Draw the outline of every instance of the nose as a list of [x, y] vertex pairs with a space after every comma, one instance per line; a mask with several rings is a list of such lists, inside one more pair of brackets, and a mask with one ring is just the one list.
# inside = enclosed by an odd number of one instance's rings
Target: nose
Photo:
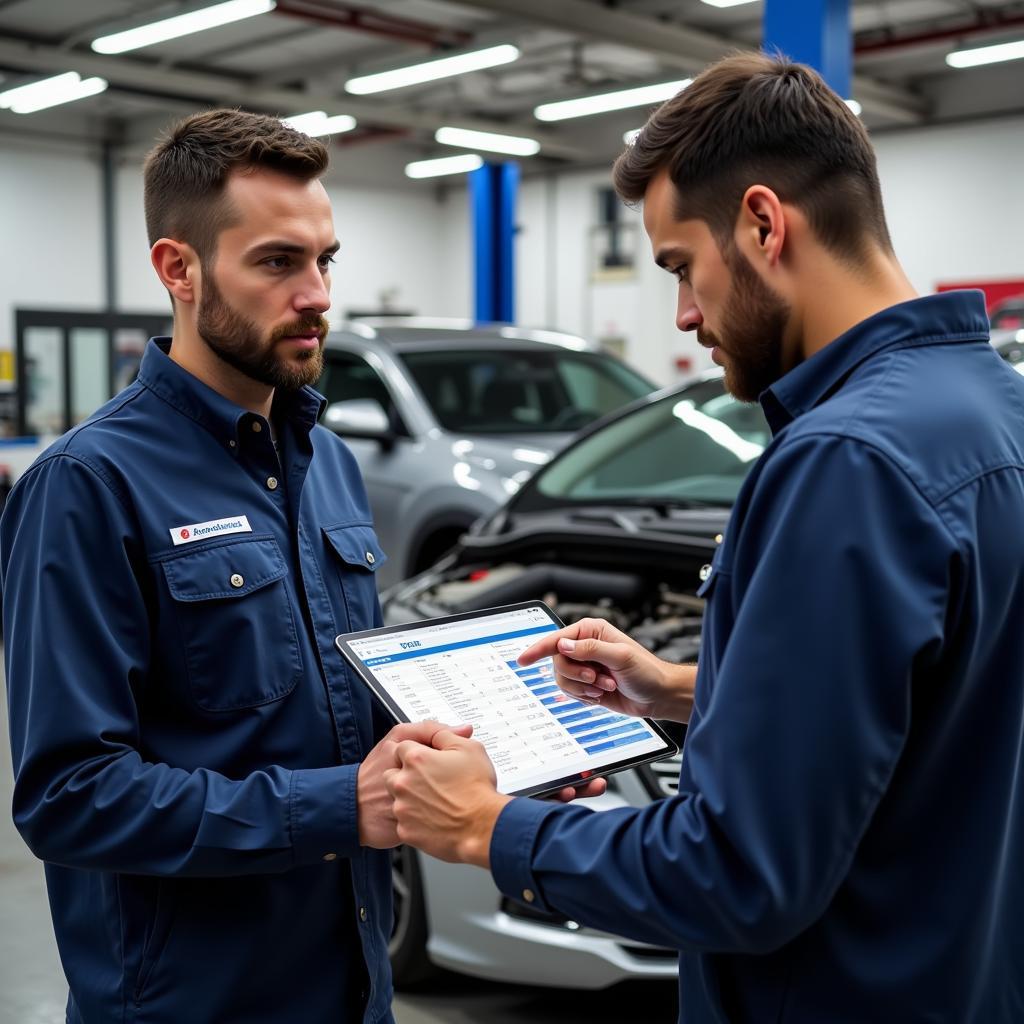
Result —
[[703, 323], [703, 317], [693, 298], [692, 292], [687, 289], [680, 288], [677, 303], [676, 323], [677, 329], [684, 332], [697, 330]]
[[317, 315], [323, 314], [330, 308], [331, 304], [329, 289], [329, 281], [318, 266], [314, 266], [312, 272], [305, 275], [293, 299], [294, 308], [300, 313], [313, 313]]

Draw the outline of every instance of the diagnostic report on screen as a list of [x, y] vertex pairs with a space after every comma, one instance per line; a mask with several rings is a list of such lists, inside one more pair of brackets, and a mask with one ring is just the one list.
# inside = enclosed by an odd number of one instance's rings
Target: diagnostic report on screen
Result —
[[665, 749], [666, 742], [641, 719], [616, 714], [570, 697], [557, 687], [551, 658], [523, 668], [515, 659], [544, 634], [559, 628], [543, 607], [527, 607], [452, 621], [430, 622], [362, 638], [347, 638], [349, 648], [378, 686], [409, 721], [431, 719], [453, 725], [472, 723], [475, 738], [484, 745], [494, 765], [500, 792], [517, 793], [626, 760], [640, 759]]

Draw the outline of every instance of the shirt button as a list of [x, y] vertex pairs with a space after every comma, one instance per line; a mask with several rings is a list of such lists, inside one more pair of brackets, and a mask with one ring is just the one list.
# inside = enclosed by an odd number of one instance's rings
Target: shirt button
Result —
[[366, 554], [366, 561], [371, 565], [375, 563], [375, 557], [372, 552], [367, 551]]
[[275, 490], [278, 486], [278, 481], [276, 477], [270, 476], [266, 482], [266, 486], [271, 490]]
[[236, 447], [236, 441], [232, 439], [227, 443], [229, 443], [229, 447], [234, 448]]
[[231, 585], [236, 588], [241, 588], [244, 584], [244, 579], [241, 575], [236, 573], [231, 575], [230, 580]]
[[709, 578], [712, 572], [712, 568], [711, 564], [704, 564], [699, 571], [699, 579], [703, 582]]
[[533, 903], [535, 900], [535, 893], [531, 889], [527, 888], [522, 891], [522, 897], [526, 903]]
[[333, 861], [337, 859], [337, 854], [332, 852], [331, 852], [324, 855], [322, 859], [327, 862]]
[[361, 921], [365, 922], [367, 919], [367, 911], [365, 906], [361, 906], [359, 909], [359, 916]]
[[262, 431], [262, 424], [258, 421], [252, 421], [252, 431], [258, 433]]

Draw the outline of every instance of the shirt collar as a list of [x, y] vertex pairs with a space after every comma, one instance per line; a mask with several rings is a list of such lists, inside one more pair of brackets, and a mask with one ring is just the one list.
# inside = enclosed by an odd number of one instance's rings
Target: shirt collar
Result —
[[885, 309], [858, 323], [771, 385], [759, 398], [773, 434], [823, 401], [842, 385], [857, 366], [880, 352], [891, 348], [988, 340], [989, 326], [983, 292], [976, 290], [958, 290], [913, 299]]
[[[240, 428], [255, 417], [253, 413], [233, 403], [184, 369], [170, 358], [171, 338], [158, 337], [150, 340], [144, 352], [138, 376], [141, 382], [170, 405], [208, 430], [222, 443], [236, 451]], [[273, 411], [303, 434], [308, 434], [316, 423], [325, 404], [325, 399], [311, 387], [306, 386], [295, 391], [286, 392], [279, 389], [275, 394]]]

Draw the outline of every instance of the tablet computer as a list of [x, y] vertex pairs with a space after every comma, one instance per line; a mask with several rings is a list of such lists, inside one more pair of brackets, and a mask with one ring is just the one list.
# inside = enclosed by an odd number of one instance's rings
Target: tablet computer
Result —
[[520, 668], [516, 657], [545, 634], [563, 626], [543, 602], [527, 602], [338, 636], [335, 645], [398, 723], [430, 719], [453, 725], [471, 723], [494, 764], [499, 791], [513, 796], [536, 796], [678, 753], [678, 747], [652, 720], [620, 715], [570, 697], [557, 686], [551, 658]]

